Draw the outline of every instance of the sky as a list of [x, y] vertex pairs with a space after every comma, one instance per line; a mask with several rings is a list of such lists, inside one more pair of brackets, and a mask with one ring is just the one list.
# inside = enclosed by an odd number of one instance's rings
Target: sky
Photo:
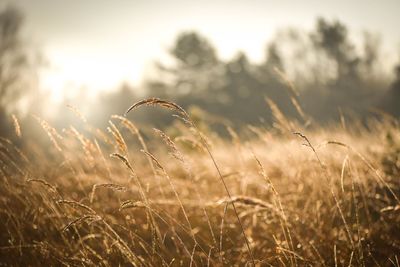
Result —
[[60, 97], [66, 89], [83, 88], [93, 92], [117, 87], [124, 81], [138, 88], [145, 78], [152, 75], [153, 61], [166, 57], [168, 49], [172, 46], [178, 33], [187, 30], [195, 30], [207, 37], [216, 48], [219, 56], [223, 59], [230, 59], [239, 51], [245, 52], [253, 62], [262, 62], [267, 41], [272, 38], [277, 29], [292, 26], [309, 30], [314, 27], [316, 17], [321, 16], [330, 19], [339, 19], [349, 27], [351, 32], [360, 35], [365, 29], [380, 35], [384, 42], [384, 47], [392, 49], [392, 53], [398, 52], [400, 47], [400, 17], [398, 13], [400, 9], [400, 0], [363, 0], [349, 1], [337, 0], [333, 1], [313, 0], [296, 1], [240, 0], [213, 1], [207, 0], [187, 1], [179, 0], [162, 1], [146, 0], [9, 0], [8, 2], [20, 7], [25, 14], [25, 31], [36, 44], [47, 59], [50, 65], [41, 72], [41, 86], [51, 91], [54, 97]]

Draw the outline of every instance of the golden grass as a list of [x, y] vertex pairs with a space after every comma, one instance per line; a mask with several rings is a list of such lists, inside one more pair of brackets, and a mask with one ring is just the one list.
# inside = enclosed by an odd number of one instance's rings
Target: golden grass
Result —
[[[400, 244], [400, 128], [391, 121], [372, 121], [368, 128], [354, 127], [347, 120], [346, 128], [333, 126], [309, 129], [284, 117], [269, 99], [277, 120], [275, 129], [249, 127], [253, 137], [244, 138], [228, 126], [231, 141], [199, 130], [186, 111], [174, 103], [158, 99], [149, 99], [133, 104], [128, 113], [143, 105], [158, 105], [178, 113], [184, 124], [179, 135], [169, 136], [166, 130], [143, 131], [126, 117], [112, 116], [108, 132], [90, 127], [81, 132], [71, 126], [61, 134], [43, 119], [35, 117], [49, 138], [48, 145], [42, 148], [26, 145], [21, 148], [4, 138], [0, 138], [0, 178], [0, 264], [8, 266], [261, 266], [399, 266]], [[22, 140], [29, 141], [29, 134], [20, 135]]]

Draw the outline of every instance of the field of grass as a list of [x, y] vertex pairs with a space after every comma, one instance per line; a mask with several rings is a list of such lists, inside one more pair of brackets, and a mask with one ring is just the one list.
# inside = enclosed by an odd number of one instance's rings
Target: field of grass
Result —
[[[81, 120], [85, 127], [79, 131], [68, 125], [58, 131], [42, 119], [36, 118], [43, 134], [48, 136], [47, 145], [43, 146], [24, 136], [29, 129], [20, 129], [16, 120], [16, 133], [24, 142], [14, 142], [0, 138], [0, 266], [309, 266], [400, 266], [400, 128], [396, 121], [390, 118], [370, 121], [364, 125], [342, 121], [341, 125], [322, 127], [305, 127], [277, 115], [275, 128], [245, 126], [247, 135], [240, 135], [227, 126], [228, 137], [222, 138], [191, 121], [189, 115], [176, 104], [155, 99], [139, 102], [126, 117], [112, 116], [109, 129], [95, 129], [77, 112], [77, 120]], [[147, 109], [149, 104], [168, 109], [160, 112], [171, 112], [178, 115], [175, 124], [166, 132], [137, 128], [129, 118], [136, 109]]]

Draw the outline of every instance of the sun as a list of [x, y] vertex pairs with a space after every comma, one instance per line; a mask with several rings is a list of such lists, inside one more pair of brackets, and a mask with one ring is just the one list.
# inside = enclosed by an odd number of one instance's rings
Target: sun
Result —
[[122, 60], [117, 57], [105, 56], [96, 54], [92, 55], [52, 53], [49, 55], [50, 66], [41, 72], [41, 88], [50, 93], [50, 97], [53, 101], [60, 102], [66, 97], [73, 97], [83, 90], [89, 95], [94, 95], [109, 90], [113, 90], [119, 87], [124, 82], [135, 85], [139, 82], [141, 71], [143, 67], [138, 65], [134, 61], [130, 62], [126, 60]]

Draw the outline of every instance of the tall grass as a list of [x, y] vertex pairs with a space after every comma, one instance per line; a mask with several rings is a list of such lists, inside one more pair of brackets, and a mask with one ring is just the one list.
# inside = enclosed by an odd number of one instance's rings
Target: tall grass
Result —
[[309, 118], [304, 114], [292, 88], [294, 103], [304, 122], [300, 123], [286, 118], [272, 101], [266, 100], [276, 117], [275, 128], [245, 127], [248, 131], [244, 134], [227, 127], [230, 138], [222, 138], [198, 128], [185, 110], [175, 103], [158, 99], [148, 99], [138, 102], [128, 109], [128, 113], [142, 106], [154, 105], [169, 109], [176, 114], [179, 131], [146, 130], [133, 123], [134, 114], [127, 116], [112, 116], [109, 129], [95, 129], [75, 108], [71, 108], [86, 126], [81, 132], [72, 126], [61, 132], [39, 117], [35, 117], [43, 131], [48, 135], [48, 143], [42, 147], [31, 145], [29, 133], [24, 133], [15, 117], [14, 122], [17, 144], [0, 137], [0, 264], [7, 266], [353, 266], [399, 266], [400, 244], [400, 130], [397, 124], [387, 119], [370, 121], [367, 128], [342, 119], [342, 125], [309, 128]]

